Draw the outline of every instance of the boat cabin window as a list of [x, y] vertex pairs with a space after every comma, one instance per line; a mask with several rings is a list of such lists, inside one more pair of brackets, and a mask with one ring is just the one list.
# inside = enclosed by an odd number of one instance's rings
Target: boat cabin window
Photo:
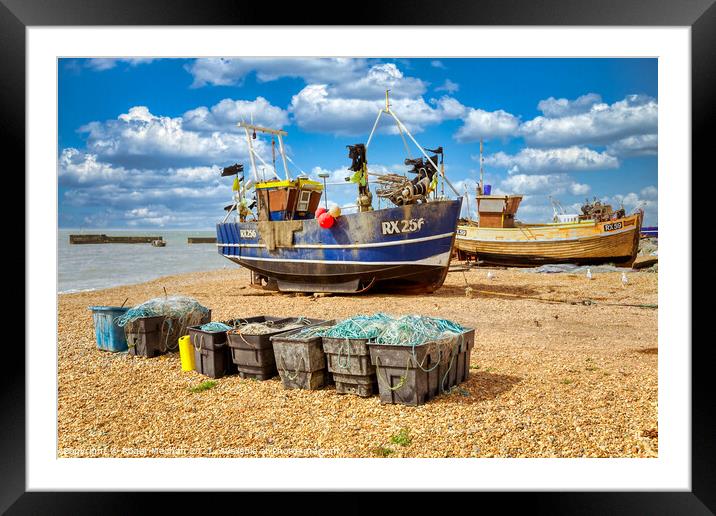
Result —
[[308, 190], [300, 190], [300, 195], [296, 210], [300, 212], [308, 211], [311, 198], [312, 192]]

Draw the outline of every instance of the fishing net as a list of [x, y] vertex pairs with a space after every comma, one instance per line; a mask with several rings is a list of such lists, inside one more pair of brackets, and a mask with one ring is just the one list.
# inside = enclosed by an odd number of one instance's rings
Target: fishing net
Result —
[[233, 327], [221, 322], [211, 322], [200, 326], [200, 330], [207, 332], [222, 332], [227, 331], [232, 329]]
[[[418, 368], [428, 373], [442, 365], [444, 370], [440, 379], [440, 391], [446, 392], [445, 383], [455, 363], [459, 348], [464, 339], [465, 328], [451, 320], [415, 315], [408, 315], [396, 318], [379, 313], [371, 316], [360, 315], [346, 319], [327, 329], [307, 328], [324, 337], [350, 339], [369, 339], [373, 344], [384, 345], [404, 346], [412, 349], [406, 364], [406, 372], [401, 378], [397, 385], [388, 388], [395, 390], [402, 388], [405, 384], [411, 361]], [[427, 346], [419, 359], [416, 346]], [[427, 360], [430, 355], [434, 360], [433, 365], [427, 365]], [[350, 347], [346, 347], [347, 360], [350, 361]], [[293, 338], [299, 338], [296, 333]]]
[[311, 327], [307, 327], [293, 333], [281, 337], [286, 340], [307, 340], [322, 335], [322, 332], [326, 331], [326, 326], [315, 326]]
[[192, 298], [184, 296], [169, 296], [151, 299], [141, 304], [131, 308], [115, 320], [120, 327], [125, 327], [125, 332], [133, 332], [137, 321], [142, 318], [163, 316], [164, 318], [161, 329], [165, 350], [174, 350], [178, 345], [177, 338], [185, 334], [188, 327], [201, 324], [211, 311]]
[[237, 319], [237, 323], [233, 329], [230, 328], [230, 332], [233, 333], [249, 335], [263, 335], [277, 332], [278, 330], [287, 331], [293, 329], [299, 328], [307, 324], [311, 324], [311, 321], [301, 317], [285, 321], [246, 322], [241, 323], [241, 321]]
[[374, 340], [378, 344], [408, 346], [418, 346], [427, 342], [448, 340], [452, 341], [466, 330], [461, 325], [449, 320], [425, 316], [407, 315], [388, 322]]
[[378, 313], [373, 315], [357, 315], [344, 320], [333, 326], [328, 328], [321, 332], [321, 336], [332, 338], [359, 339], [374, 339], [382, 332], [387, 324], [393, 320], [390, 316], [382, 313]]
[[[465, 328], [450, 320], [425, 316], [407, 315], [390, 321], [375, 339], [375, 344], [411, 347], [411, 359], [417, 368], [429, 373], [443, 364], [444, 370], [440, 379], [440, 392], [447, 392], [445, 385], [447, 378], [455, 363], [459, 348], [464, 339]], [[406, 372], [395, 387], [390, 387], [391, 390], [397, 390], [405, 384], [410, 360], [406, 364]], [[428, 346], [420, 361], [416, 351], [416, 346]], [[430, 367], [425, 363], [430, 354], [438, 357]]]

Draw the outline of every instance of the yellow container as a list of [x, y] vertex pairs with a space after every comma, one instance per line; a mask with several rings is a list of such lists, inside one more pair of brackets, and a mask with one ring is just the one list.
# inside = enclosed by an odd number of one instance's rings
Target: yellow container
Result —
[[195, 369], [194, 354], [194, 350], [189, 335], [185, 335], [178, 339], [180, 356], [182, 371], [191, 371]]

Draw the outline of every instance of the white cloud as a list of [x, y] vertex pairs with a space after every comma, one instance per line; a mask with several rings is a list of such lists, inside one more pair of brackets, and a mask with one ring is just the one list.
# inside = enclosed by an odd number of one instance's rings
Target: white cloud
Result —
[[629, 157], [635, 156], [654, 155], [658, 153], [658, 134], [648, 134], [644, 135], [631, 136], [617, 141], [607, 146], [607, 152], [614, 155]]
[[579, 196], [588, 194], [591, 190], [590, 185], [576, 182], [572, 182], [569, 186], [569, 192], [573, 195]]
[[571, 179], [568, 174], [543, 174], [545, 175], [512, 174], [502, 181], [499, 186], [501, 190], [516, 194], [562, 195], [568, 193], [572, 195], [585, 195], [592, 189], [589, 185], [576, 182]]
[[63, 149], [58, 159], [58, 176], [61, 183], [66, 184], [93, 184], [101, 182], [114, 181], [120, 181], [126, 178], [128, 173], [123, 167], [115, 168], [111, 164], [99, 162], [96, 155], [82, 153], [78, 150], [74, 148]]
[[435, 88], [435, 91], [444, 91], [448, 93], [456, 93], [459, 89], [459, 84], [454, 82], [447, 78], [442, 85]]
[[339, 97], [374, 99], [382, 99], [386, 90], [390, 90], [390, 97], [394, 99], [415, 97], [423, 94], [427, 88], [425, 83], [417, 78], [404, 76], [394, 63], [385, 63], [372, 66], [365, 75], [357, 80], [347, 80], [337, 75], [331, 82], [331, 95]]
[[538, 109], [547, 117], [551, 118], [569, 116], [589, 112], [595, 104], [601, 103], [601, 96], [594, 93], [589, 93], [579, 97], [575, 100], [569, 100], [565, 98], [556, 99], [553, 97], [543, 100], [538, 103]]
[[193, 87], [200, 87], [208, 84], [213, 85], [229, 85], [240, 84], [248, 74], [255, 73], [259, 82], [269, 82], [284, 77], [302, 78], [308, 83], [328, 83], [338, 80], [346, 81], [358, 80], [364, 73], [368, 62], [364, 59], [339, 58], [208, 58], [199, 58], [186, 68], [194, 78]]
[[[303, 130], [344, 135], [369, 134], [379, 110], [384, 107], [384, 101], [338, 97], [332, 95], [328, 86], [324, 84], [313, 84], [307, 86], [292, 98], [289, 109], [297, 125]], [[432, 107], [421, 97], [417, 98], [400, 98], [391, 100], [392, 109], [412, 133], [421, 132], [426, 126], [439, 123], [448, 118], [457, 116], [457, 112], [463, 112], [460, 103], [446, 96], [434, 102], [436, 107]], [[395, 122], [383, 115], [380, 127], [395, 132]]]
[[513, 135], [517, 132], [519, 125], [519, 118], [503, 110], [499, 110], [490, 112], [480, 109], [469, 108], [461, 126], [455, 135], [458, 142], [469, 142], [479, 140], [481, 137], [486, 139], [495, 138], [505, 138]]
[[431, 64], [431, 66], [435, 68], [444, 69], [446, 68], [443, 62], [439, 60], [432, 60], [430, 64]]
[[263, 97], [259, 96], [254, 101], [242, 100], [224, 99], [210, 108], [202, 106], [188, 111], [182, 116], [184, 129], [209, 132], [215, 131], [244, 132], [237, 127], [237, 123], [243, 120], [249, 123], [252, 119], [254, 124], [275, 128], [281, 128], [289, 123], [287, 112], [279, 107], [274, 106]]
[[[208, 162], [221, 163], [243, 159], [248, 156], [247, 145], [242, 135], [224, 133], [216, 131], [206, 134], [184, 129], [184, 119], [153, 115], [146, 106], [135, 106], [115, 120], [110, 120], [103, 122], [92, 122], [80, 128], [80, 132], [87, 133], [87, 148], [89, 152], [114, 165], [148, 168], [158, 168], [185, 164], [202, 165]], [[256, 145], [260, 151], [263, 147], [263, 142], [258, 139]]]
[[647, 200], [657, 200], [658, 196], [658, 190], [656, 186], [651, 185], [642, 189], [640, 193], [641, 197]]
[[[549, 172], [563, 172], [613, 169], [619, 167], [619, 162], [617, 158], [607, 153], [597, 151], [583, 147], [572, 146], [567, 148], [546, 149], [524, 148], [517, 154], [511, 155], [501, 152], [496, 153], [485, 157], [485, 164], [493, 166], [506, 168], [510, 174], [522, 173], [527, 174]], [[476, 160], [480, 158], [476, 156], [472, 157]]]
[[[606, 144], [635, 135], [655, 134], [657, 129], [658, 105], [654, 98], [643, 95], [629, 95], [624, 99], [609, 105], [602, 103], [595, 103], [590, 105], [589, 111], [554, 118], [541, 116], [526, 122], [520, 128], [520, 133], [529, 145], [556, 145], [589, 144], [595, 145]], [[579, 99], [575, 103], [560, 107], [557, 100], [544, 107], [551, 115], [563, 112], [567, 113], [586, 106], [580, 105], [575, 107]]]
[[[618, 194], [605, 198], [606, 202], [610, 202], [615, 209], [623, 205], [628, 214], [640, 209], [644, 210], [644, 225], [658, 225], [658, 201], [656, 197], [656, 187], [650, 186], [641, 191], [642, 195], [632, 192], [625, 194]], [[645, 197], [644, 193], [648, 194]]]
[[151, 63], [155, 59], [151, 58], [95, 58], [86, 60], [86, 66], [97, 71], [102, 71], [114, 68], [121, 63], [126, 63], [133, 67], [143, 64]]

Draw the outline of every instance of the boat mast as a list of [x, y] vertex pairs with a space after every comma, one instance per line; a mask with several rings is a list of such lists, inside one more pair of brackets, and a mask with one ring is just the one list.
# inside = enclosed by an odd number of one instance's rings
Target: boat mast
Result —
[[390, 108], [388, 92], [391, 90], [386, 90], [386, 106], [379, 111], [375, 122], [365, 146], [367, 151], [368, 148], [378, 124], [379, 119], [383, 113], [390, 115], [395, 120], [402, 137], [402, 131], [406, 134], [416, 146], [420, 152], [434, 168], [436, 170], [441, 171], [442, 179], [448, 184], [458, 198], [461, 195], [444, 174], [444, 167], [440, 167], [432, 160], [406, 127], [397, 116]]
[[481, 136], [480, 141], [480, 157], [479, 155], [480, 161], [480, 194], [484, 193], [483, 168], [484, 161], [483, 152], [483, 139]]
[[[252, 130], [254, 134], [258, 132], [277, 136], [279, 144], [279, 151], [281, 155], [285, 173], [286, 181], [291, 179], [287, 164], [285, 150], [282, 137], [283, 135], [287, 135], [287, 131], [272, 129], [252, 124], [247, 124], [239, 121], [238, 126], [244, 128], [247, 140], [252, 168], [255, 180], [258, 181], [257, 168], [256, 169], [255, 157], [257, 157], [267, 168], [268, 166], [261, 157], [253, 148], [251, 132]], [[273, 168], [274, 174], [278, 177], [275, 168]]]

